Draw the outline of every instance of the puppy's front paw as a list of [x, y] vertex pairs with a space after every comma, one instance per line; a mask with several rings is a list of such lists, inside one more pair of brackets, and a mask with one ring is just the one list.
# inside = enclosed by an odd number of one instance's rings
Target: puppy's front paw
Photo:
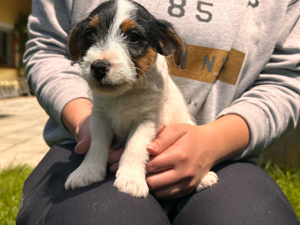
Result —
[[146, 198], [148, 194], [149, 190], [145, 178], [145, 176], [139, 174], [129, 173], [117, 173], [117, 176], [115, 181], [113, 185], [120, 191], [128, 194], [134, 197], [142, 198]]
[[104, 180], [106, 173], [106, 171], [102, 169], [103, 170], [98, 170], [98, 167], [94, 168], [86, 166], [83, 164], [81, 164], [75, 171], [70, 174], [65, 184], [65, 190], [78, 188], [90, 185], [90, 184], [98, 182]]
[[204, 177], [201, 181], [196, 190], [197, 191], [199, 191], [212, 186], [213, 185], [217, 183], [218, 177], [214, 172], [210, 171], [204, 176]]

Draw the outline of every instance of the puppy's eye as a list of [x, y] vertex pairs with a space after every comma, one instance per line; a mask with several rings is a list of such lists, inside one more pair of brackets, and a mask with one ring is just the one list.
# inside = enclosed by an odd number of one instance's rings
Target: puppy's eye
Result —
[[92, 41], [94, 38], [94, 34], [91, 32], [89, 32], [85, 34], [85, 39], [88, 41]]
[[92, 40], [93, 38], [93, 34], [92, 33], [88, 33], [86, 36], [86, 37], [88, 40]]
[[137, 42], [142, 38], [140, 34], [136, 32], [131, 32], [127, 34], [127, 37], [130, 42], [136, 43]]
[[95, 41], [95, 36], [92, 32], [88, 32], [84, 34], [83, 35], [83, 42], [86, 47], [90, 47]]

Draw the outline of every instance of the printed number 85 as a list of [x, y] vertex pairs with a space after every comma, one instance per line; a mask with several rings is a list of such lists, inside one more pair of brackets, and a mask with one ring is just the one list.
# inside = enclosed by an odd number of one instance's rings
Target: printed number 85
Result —
[[[174, 1], [176, 0], [169, 0], [170, 5], [168, 9], [168, 12], [170, 16], [177, 17], [179, 18], [184, 16], [185, 15], [185, 11], [184, 7], [186, 6], [186, 0], [181, 0], [181, 4], [176, 4]], [[212, 13], [208, 11], [202, 9], [201, 6], [203, 5], [210, 6], [214, 6], [212, 5], [214, 4], [201, 1], [198, 1], [197, 5], [197, 9], [202, 15], [205, 14], [206, 14], [206, 16], [196, 15], [196, 18], [201, 22], [205, 22], [207, 23], [211, 21], [212, 19]]]

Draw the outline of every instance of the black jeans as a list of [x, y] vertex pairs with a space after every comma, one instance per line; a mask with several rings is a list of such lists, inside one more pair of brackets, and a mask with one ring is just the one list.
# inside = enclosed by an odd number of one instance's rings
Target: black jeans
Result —
[[271, 177], [255, 165], [245, 162], [223, 162], [212, 169], [219, 175], [219, 182], [211, 188], [174, 200], [168, 216], [164, 211], [160, 203], [151, 194], [145, 199], [139, 199], [120, 192], [113, 185], [114, 175], [109, 173], [104, 181], [80, 189], [65, 191], [64, 184], [69, 173], [78, 167], [83, 159], [83, 156], [75, 154], [73, 150], [75, 145], [53, 146], [44, 158], [25, 182], [17, 220], [17, 224], [52, 224], [56, 225], [97, 224], [135, 224], [142, 225], [177, 224], [181, 225], [190, 224], [226, 224], [230, 225], [239, 224], [282, 224], [287, 225], [300, 224], [296, 215], [283, 192]]

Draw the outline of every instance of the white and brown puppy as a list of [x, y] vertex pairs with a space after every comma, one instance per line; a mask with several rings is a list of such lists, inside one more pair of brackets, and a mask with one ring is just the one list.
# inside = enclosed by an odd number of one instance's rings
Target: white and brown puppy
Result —
[[[114, 184], [119, 190], [136, 197], [146, 197], [149, 190], [145, 179], [146, 173], [145, 167], [149, 157], [146, 146], [156, 137], [159, 128], [178, 123], [195, 124], [188, 111], [182, 94], [169, 76], [166, 56], [173, 56], [174, 64], [183, 69], [185, 65], [187, 55], [185, 46], [172, 27], [168, 22], [156, 19], [142, 6], [130, 0], [113, 0], [102, 3], [85, 19], [77, 24], [70, 34], [69, 43], [69, 51], [73, 60], [80, 63], [83, 77], [89, 84], [93, 93], [93, 106], [90, 123], [91, 145], [82, 163], [68, 178], [65, 184], [66, 189], [82, 187], [105, 179], [109, 147], [111, 146], [113, 135], [117, 136], [118, 140], [125, 143], [125, 150], [120, 160]], [[202, 180], [197, 189], [197, 191], [217, 183], [217, 175], [210, 171]]]

